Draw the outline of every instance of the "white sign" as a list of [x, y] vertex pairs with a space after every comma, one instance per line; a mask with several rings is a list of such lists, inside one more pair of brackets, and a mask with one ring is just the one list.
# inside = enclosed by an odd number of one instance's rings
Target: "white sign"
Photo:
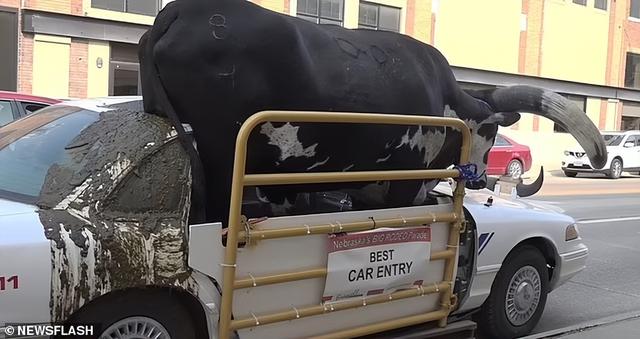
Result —
[[404, 229], [382, 229], [374, 231], [347, 234], [329, 235], [328, 244], [328, 261], [327, 274], [322, 301], [329, 302], [347, 298], [358, 297], [392, 292], [400, 289], [422, 285], [430, 259], [431, 233], [430, 226]]

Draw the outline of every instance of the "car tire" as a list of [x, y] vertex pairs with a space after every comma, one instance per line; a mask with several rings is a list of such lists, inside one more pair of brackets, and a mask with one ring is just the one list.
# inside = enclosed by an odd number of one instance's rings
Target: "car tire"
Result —
[[564, 171], [564, 175], [568, 177], [575, 177], [577, 176], [577, 172]]
[[612, 160], [609, 171], [608, 172], [608, 177], [611, 179], [618, 179], [621, 175], [623, 169], [623, 165], [621, 160], [618, 158], [616, 158]]
[[549, 285], [549, 280], [546, 260], [538, 249], [528, 244], [517, 248], [508, 255], [498, 273], [492, 285], [490, 295], [484, 303], [480, 312], [478, 325], [481, 333], [489, 338], [504, 339], [520, 337], [529, 334], [538, 322], [545, 307]]
[[522, 163], [518, 160], [514, 159], [509, 162], [509, 163], [506, 168], [505, 172], [507, 176], [517, 179], [521, 177], [524, 171]]
[[95, 338], [116, 338], [125, 337], [149, 339], [153, 338], [164, 339], [196, 339], [195, 325], [187, 308], [181, 300], [162, 290], [143, 290], [132, 293], [124, 293], [106, 300], [99, 300], [84, 307], [73, 317], [70, 323], [81, 324], [100, 324], [99, 333]]

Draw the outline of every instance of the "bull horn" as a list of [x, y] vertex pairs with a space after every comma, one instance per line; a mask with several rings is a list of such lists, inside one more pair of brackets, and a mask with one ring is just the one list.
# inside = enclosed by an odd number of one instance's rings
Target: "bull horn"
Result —
[[607, 159], [607, 153], [604, 141], [598, 129], [582, 110], [574, 103], [556, 93], [536, 87], [519, 85], [495, 89], [486, 99], [496, 112], [527, 112], [539, 115], [549, 119], [557, 123], [570, 133], [578, 142], [588, 155], [593, 167], [599, 169], [605, 166]]
[[522, 182], [518, 183], [516, 186], [517, 195], [520, 197], [526, 197], [531, 196], [537, 193], [541, 188], [543, 184], [544, 178], [544, 173], [542, 165], [540, 172], [537, 178], [533, 183], [529, 184], [525, 184]]

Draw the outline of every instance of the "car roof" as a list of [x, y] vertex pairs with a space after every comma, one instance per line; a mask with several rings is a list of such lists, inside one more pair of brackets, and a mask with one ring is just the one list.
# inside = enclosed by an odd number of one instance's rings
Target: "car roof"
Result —
[[14, 92], [8, 91], [0, 91], [0, 99], [6, 99], [24, 101], [29, 101], [43, 103], [51, 104], [60, 103], [61, 100], [33, 95]]
[[80, 107], [81, 108], [99, 112], [114, 109], [112, 108], [106, 108], [105, 106], [120, 104], [130, 102], [139, 101], [143, 100], [141, 96], [112, 96], [108, 97], [102, 97], [87, 99], [76, 100], [72, 100], [66, 101], [59, 103], [59, 105]]

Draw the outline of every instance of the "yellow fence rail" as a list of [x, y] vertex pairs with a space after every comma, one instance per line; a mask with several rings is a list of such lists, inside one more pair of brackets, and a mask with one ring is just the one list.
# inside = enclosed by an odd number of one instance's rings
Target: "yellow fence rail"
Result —
[[[251, 230], [243, 224], [241, 213], [244, 186], [306, 184], [420, 179], [459, 178], [459, 170], [430, 169], [383, 171], [303, 173], [269, 174], [246, 174], [247, 141], [253, 129], [265, 122], [282, 122], [376, 124], [452, 127], [460, 130], [462, 137], [460, 164], [468, 163], [471, 139], [469, 128], [460, 119], [407, 115], [318, 112], [265, 111], [253, 115], [241, 126], [236, 142], [228, 231], [223, 269], [222, 295], [219, 325], [219, 338], [226, 339], [235, 330], [355, 308], [434, 293], [440, 293], [440, 309], [427, 313], [391, 320], [326, 334], [320, 338], [342, 338], [360, 336], [436, 320], [441, 327], [446, 326], [447, 318], [457, 299], [453, 292], [455, 265], [460, 232], [464, 221], [463, 207], [464, 187], [463, 180], [456, 186], [453, 199], [453, 213], [431, 213], [423, 217], [366, 220], [341, 224], [305, 225], [280, 229], [262, 230]], [[403, 290], [388, 294], [370, 296], [328, 305], [322, 304], [249, 317], [232, 319], [234, 290], [301, 280], [326, 277], [327, 267], [246, 278], [236, 278], [236, 264], [238, 244], [243, 243], [249, 246], [258, 242], [271, 239], [369, 230], [382, 227], [406, 227], [447, 221], [450, 225], [446, 251], [431, 253], [431, 261], [445, 260], [443, 281], [420, 289]]]

